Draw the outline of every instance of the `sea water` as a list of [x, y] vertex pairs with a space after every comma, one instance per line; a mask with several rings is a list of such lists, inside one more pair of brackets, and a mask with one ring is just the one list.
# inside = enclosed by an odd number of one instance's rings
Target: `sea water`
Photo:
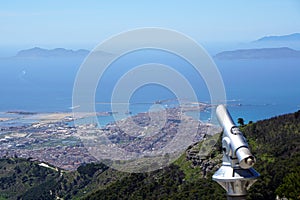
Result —
[[[255, 121], [286, 113], [294, 112], [300, 109], [300, 81], [299, 77], [300, 71], [300, 59], [276, 59], [242, 60], [214, 60], [222, 76], [226, 91], [228, 108], [232, 115], [235, 122], [240, 116], [247, 121]], [[64, 58], [60, 57], [38, 58], [21, 58], [11, 57], [11, 58], [0, 58], [0, 111], [2, 112], [18, 110], [36, 112], [71, 112], [73, 85], [79, 68], [84, 60], [84, 58]], [[114, 88], [119, 79], [131, 69], [136, 66], [148, 63], [158, 63], [167, 65], [172, 67], [189, 80], [197, 95], [199, 101], [210, 103], [210, 97], [203, 79], [189, 63], [189, 62], [175, 55], [161, 51], [145, 50], [136, 52], [124, 56], [113, 63], [106, 71], [104, 75], [100, 80], [95, 95], [95, 102], [99, 102], [96, 106], [96, 111], [101, 112], [111, 111], [111, 105], [106, 103], [111, 101], [111, 95]], [[148, 84], [140, 87], [136, 91], [128, 101], [128, 112], [134, 114], [148, 111], [158, 100], [163, 107], [175, 106], [178, 102], [175, 95], [171, 89], [155, 84]], [[98, 118], [105, 124], [113, 120], [112, 116], [102, 117]], [[209, 120], [210, 114], [203, 112], [201, 116], [203, 120]], [[177, 84], [181, 84], [173, 80]]]

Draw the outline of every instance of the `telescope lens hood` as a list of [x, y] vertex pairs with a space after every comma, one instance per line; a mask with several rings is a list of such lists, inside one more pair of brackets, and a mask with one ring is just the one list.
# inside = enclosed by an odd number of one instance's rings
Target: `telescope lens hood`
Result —
[[255, 163], [256, 161], [254, 156], [250, 153], [249, 149], [245, 147], [243, 147], [239, 148], [236, 152], [236, 155], [238, 159], [240, 167], [244, 169], [248, 169], [252, 167]]

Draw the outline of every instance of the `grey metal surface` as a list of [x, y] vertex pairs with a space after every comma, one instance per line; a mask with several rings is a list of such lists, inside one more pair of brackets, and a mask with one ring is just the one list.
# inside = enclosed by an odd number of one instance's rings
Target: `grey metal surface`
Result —
[[252, 168], [256, 161], [254, 156], [251, 153], [247, 142], [242, 133], [239, 129], [234, 123], [229, 113], [224, 105], [219, 105], [216, 110], [217, 117], [221, 126], [222, 126], [223, 130], [222, 140], [223, 158], [222, 166], [215, 173], [212, 177], [214, 181], [218, 182], [227, 192], [227, 199], [246, 199], [247, 191], [256, 180], [259, 176], [259, 173]]

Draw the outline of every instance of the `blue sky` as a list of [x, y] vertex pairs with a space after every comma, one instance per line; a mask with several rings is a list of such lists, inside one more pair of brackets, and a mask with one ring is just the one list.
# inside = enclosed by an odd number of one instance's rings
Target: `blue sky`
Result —
[[210, 42], [230, 42], [251, 41], [266, 35], [279, 35], [300, 32], [300, 1], [296, 0], [254, 0], [248, 1], [238, 0], [182, 1], [171, 0], [151, 1], [134, 0], [118, 1], [114, 0], [108, 1], [95, 0], [79, 1], [60, 1], [56, 0], [42, 1], [35, 1], [31, 0], [23, 1], [11, 0], [11, 1], [0, 1], [0, 47], [29, 48], [35, 46], [39, 46], [47, 48], [60, 47], [75, 48], [92, 48], [106, 38], [122, 31], [140, 27], [161, 27], [174, 29], [190, 36], [201, 43]]

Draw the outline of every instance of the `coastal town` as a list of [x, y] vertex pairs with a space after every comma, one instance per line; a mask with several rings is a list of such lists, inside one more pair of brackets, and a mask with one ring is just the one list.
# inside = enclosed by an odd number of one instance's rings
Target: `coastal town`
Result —
[[[15, 115], [23, 115], [27, 114], [31, 120], [36, 119], [31, 123], [16, 126], [0, 126], [0, 157], [19, 157], [42, 162], [46, 162], [56, 167], [66, 170], [74, 170], [81, 165], [86, 163], [97, 162], [100, 158], [94, 155], [89, 149], [91, 145], [91, 141], [97, 145], [101, 144], [96, 140], [105, 141], [98, 138], [104, 138], [109, 142], [111, 146], [123, 149], [128, 152], [132, 152], [143, 155], [150, 155], [155, 151], [159, 151], [170, 143], [175, 141], [177, 148], [186, 148], [184, 141], [197, 142], [203, 139], [206, 134], [214, 134], [218, 129], [211, 124], [203, 123], [188, 116], [181, 112], [179, 108], [168, 108], [165, 113], [165, 120], [161, 120], [160, 113], [154, 113], [148, 112], [136, 114], [119, 121], [110, 123], [105, 126], [101, 127], [96, 123], [80, 124], [76, 125], [76, 120], [71, 113], [50, 113], [46, 114], [26, 113], [15, 113]], [[8, 121], [8, 118], [0, 118], [2, 122]], [[109, 151], [107, 156], [111, 156]], [[104, 116], [104, 113], [99, 114]], [[184, 146], [180, 147], [181, 143]]]

